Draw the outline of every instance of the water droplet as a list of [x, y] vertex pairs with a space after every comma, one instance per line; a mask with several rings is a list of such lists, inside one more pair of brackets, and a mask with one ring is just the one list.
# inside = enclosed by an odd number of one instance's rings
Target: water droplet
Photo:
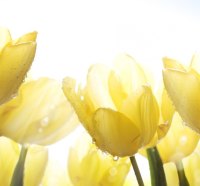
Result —
[[42, 133], [43, 132], [43, 128], [40, 127], [38, 130], [39, 133]]
[[42, 119], [40, 123], [42, 127], [46, 127], [47, 126], [49, 122], [49, 118], [47, 117], [46, 117]]
[[118, 156], [114, 156], [113, 159], [114, 161], [118, 161], [119, 157]]
[[93, 138], [92, 141], [93, 144], [96, 144], [96, 139]]
[[188, 137], [186, 136], [182, 136], [180, 139], [180, 143], [181, 145], [185, 145], [187, 141]]

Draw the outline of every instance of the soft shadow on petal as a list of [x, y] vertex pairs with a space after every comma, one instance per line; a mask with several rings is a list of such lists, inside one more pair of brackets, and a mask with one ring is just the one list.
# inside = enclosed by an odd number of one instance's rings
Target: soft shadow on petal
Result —
[[136, 153], [138, 149], [139, 145], [140, 137], [140, 132], [133, 122], [124, 115], [122, 113], [116, 112], [110, 109], [98, 109], [94, 115], [93, 119], [94, 125], [94, 135], [93, 137], [95, 142], [100, 149], [106, 152], [110, 153], [114, 156], [130, 156]]

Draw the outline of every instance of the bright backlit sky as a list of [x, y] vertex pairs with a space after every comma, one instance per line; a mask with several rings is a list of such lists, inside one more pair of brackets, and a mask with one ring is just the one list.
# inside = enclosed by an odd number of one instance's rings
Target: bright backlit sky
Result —
[[194, 52], [200, 51], [200, 27], [199, 16], [200, 2], [191, 0], [189, 1], [151, 0], [120, 0], [103, 0], [99, 1], [95, 0], [47, 0], [12, 0], [2, 0], [0, 8], [0, 26], [9, 28], [13, 36], [17, 37], [27, 32], [35, 30], [38, 31], [38, 46], [37, 53], [34, 64], [32, 68], [32, 74], [35, 76], [43, 76], [45, 75], [56, 78], [61, 79], [65, 76], [84, 77], [89, 64], [100, 62], [109, 62], [119, 53], [125, 52], [135, 57], [139, 62], [147, 64], [151, 67], [158, 69], [161, 68], [161, 60], [163, 56], [167, 56], [176, 58], [180, 60], [189, 60]]
[[[129, 0], [131, 1], [123, 0], [89, 0], [28, 0], [1, 0], [0, 7], [0, 26], [9, 28], [12, 35], [16, 38], [26, 33], [34, 30], [38, 31], [38, 45], [37, 52], [31, 72], [33, 77], [47, 76], [61, 80], [66, 76], [72, 76], [75, 78], [85, 78], [87, 70], [90, 64], [101, 62], [106, 63], [110, 63], [116, 54], [125, 52], [128, 53], [155, 72], [154, 75], [160, 72], [162, 66], [161, 59], [165, 56], [176, 58], [185, 62], [191, 59], [193, 52], [200, 52], [200, 1], [170, 0]], [[63, 150], [63, 145], [59, 147]], [[62, 152], [63, 156], [67, 155]]]

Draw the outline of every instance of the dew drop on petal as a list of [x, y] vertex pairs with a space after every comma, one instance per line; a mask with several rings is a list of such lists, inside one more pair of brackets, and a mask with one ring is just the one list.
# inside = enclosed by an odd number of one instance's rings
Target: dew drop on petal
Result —
[[114, 161], [118, 161], [119, 157], [118, 156], [114, 156], [113, 159]]

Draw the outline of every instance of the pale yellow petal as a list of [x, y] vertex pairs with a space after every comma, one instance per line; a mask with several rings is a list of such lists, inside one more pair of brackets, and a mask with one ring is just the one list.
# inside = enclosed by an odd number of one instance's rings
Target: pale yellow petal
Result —
[[163, 89], [162, 97], [161, 106], [161, 112], [164, 123], [171, 123], [172, 118], [175, 111], [175, 109], [172, 103], [172, 102], [169, 97], [166, 90], [167, 89]]
[[188, 180], [191, 186], [199, 186], [200, 184], [200, 180], [199, 176], [200, 172], [200, 154], [195, 152], [195, 153], [192, 154], [192, 155], [185, 159], [184, 164], [185, 173]]
[[12, 44], [16, 44], [14, 45], [18, 44], [23, 43], [36, 41], [37, 36], [37, 32], [32, 32], [28, 33], [24, 35], [12, 42]]
[[113, 110], [115, 107], [115, 106], [110, 95], [108, 83], [109, 76], [110, 74], [110, 69], [106, 66], [101, 64], [97, 64], [92, 66], [91, 66], [88, 72], [87, 79], [87, 83], [86, 88], [89, 96], [95, 108], [96, 109], [100, 107], [112, 108]]
[[75, 80], [71, 78], [65, 78], [63, 81], [63, 89], [64, 93], [68, 100], [71, 104], [76, 112], [77, 115], [80, 121], [83, 125], [90, 133], [91, 134], [93, 129], [92, 118], [92, 114], [93, 114], [95, 110], [94, 109], [93, 103], [91, 102], [90, 97], [86, 95], [82, 95], [82, 94], [79, 89], [77, 93], [75, 89], [76, 84]]
[[0, 28], [0, 54], [1, 52], [1, 51], [7, 43], [11, 42], [12, 39], [10, 33], [8, 29], [4, 28]]
[[59, 140], [65, 136], [75, 128], [78, 122], [77, 118], [71, 106], [65, 97], [61, 88], [61, 86], [57, 81], [46, 78], [41, 78], [35, 81], [31, 81], [24, 84], [20, 87], [19, 94], [17, 97], [6, 103], [0, 107], [0, 131], [1, 135], [4, 135], [15, 140], [20, 143], [32, 143], [36, 144], [45, 145], [53, 143]]
[[140, 133], [138, 129], [132, 121], [130, 120], [124, 115], [118, 112], [108, 109], [98, 109], [94, 115], [93, 121], [94, 123], [94, 133], [93, 138], [97, 146], [103, 151], [108, 152], [114, 156], [130, 156], [136, 153], [138, 149], [140, 138]]
[[198, 74], [194, 71], [191, 71], [187, 73], [179, 71], [173, 70], [169, 70], [169, 69], [163, 71], [163, 76], [166, 89], [176, 108], [179, 113], [187, 125], [198, 132], [200, 132], [200, 95], [200, 78]]
[[17, 91], [19, 87], [23, 81], [26, 75], [26, 74], [30, 67], [35, 56], [36, 44], [35, 42], [27, 42], [29, 43], [25, 43], [18, 45], [8, 46], [4, 47], [4, 48], [0, 55], [0, 104], [1, 104], [10, 99]]
[[190, 65], [190, 68], [195, 69], [199, 74], [200, 72], [200, 53], [197, 53], [193, 55]]
[[173, 163], [166, 163], [165, 165], [164, 163], [164, 168], [167, 184], [169, 186], [180, 186], [179, 184], [179, 180], [175, 164]]
[[48, 151], [44, 147], [38, 146], [31, 146], [28, 150], [28, 151], [25, 164], [24, 181], [24, 185], [27, 186], [35, 186], [40, 184], [44, 175], [48, 159]]
[[144, 91], [140, 98], [140, 111], [141, 123], [140, 125], [142, 133], [143, 134], [142, 137], [143, 144], [141, 145], [147, 145], [151, 140], [155, 134], [156, 133], [159, 119], [159, 109], [157, 101], [152, 92], [150, 87], [146, 86], [143, 87]]
[[164, 68], [176, 69], [177, 70], [185, 71], [185, 69], [183, 65], [179, 62], [177, 60], [165, 57], [164, 56], [163, 61]]
[[120, 110], [124, 100], [126, 99], [127, 95], [127, 94], [123, 88], [122, 83], [121, 84], [120, 79], [114, 71], [111, 71], [110, 75], [109, 76], [108, 85], [109, 83], [109, 89], [110, 95], [117, 109]]
[[183, 125], [183, 124], [182, 120], [178, 114], [176, 112], [173, 118], [171, 126], [167, 134], [160, 142], [157, 146], [160, 153], [162, 159], [164, 163], [169, 162], [175, 162], [181, 160], [185, 157], [189, 155], [193, 152], [197, 145], [199, 140], [199, 138], [198, 134], [197, 134], [189, 128]]
[[139, 87], [146, 84], [147, 80], [143, 70], [135, 60], [130, 56], [126, 54], [122, 54], [118, 56], [117, 56], [114, 62], [114, 70], [117, 74], [119, 77], [123, 87], [126, 92], [127, 93], [129, 94], [134, 91], [138, 89], [138, 87]]
[[4, 137], [0, 137], [0, 165], [1, 169], [0, 174], [0, 185], [5, 186], [10, 186], [10, 184], [15, 167], [16, 164], [18, 160], [20, 149], [18, 145], [9, 139]]

